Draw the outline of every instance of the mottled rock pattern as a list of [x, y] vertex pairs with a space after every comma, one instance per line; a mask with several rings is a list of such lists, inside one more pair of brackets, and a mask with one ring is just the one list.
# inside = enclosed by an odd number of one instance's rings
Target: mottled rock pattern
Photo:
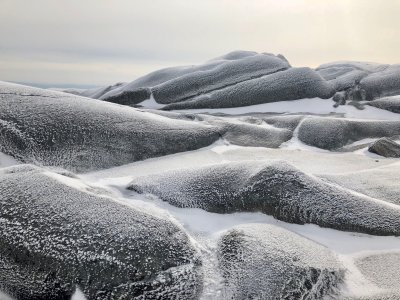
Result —
[[89, 299], [196, 299], [201, 292], [202, 277], [197, 255], [186, 234], [175, 224], [169, 220], [136, 209], [111, 198], [99, 195], [78, 180], [28, 165], [21, 165], [0, 170], [0, 225], [0, 289], [19, 300], [44, 299], [69, 299], [77, 284]]
[[381, 138], [374, 142], [368, 149], [369, 152], [377, 154], [385, 157], [398, 158], [400, 157], [400, 144], [388, 138]]
[[225, 282], [225, 289], [226, 299], [263, 299], [267, 300], [294, 299], [317, 300], [328, 294], [335, 294], [343, 280], [344, 274], [344, 269], [331, 252], [326, 248], [294, 233], [272, 225], [260, 224], [248, 224], [237, 226], [227, 232], [221, 239], [219, 243], [219, 263]]
[[190, 169], [165, 172], [149, 176], [136, 177], [129, 185], [128, 189], [141, 193], [150, 193], [175, 206], [180, 207], [200, 208], [211, 212], [222, 213], [245, 212], [262, 212], [283, 221], [300, 224], [311, 223], [326, 227], [342, 230], [360, 232], [379, 235], [400, 235], [400, 207], [389, 206], [386, 202], [363, 196], [354, 194], [350, 191], [328, 183], [304, 173], [284, 162], [273, 162], [251, 161], [235, 163], [225, 163]]

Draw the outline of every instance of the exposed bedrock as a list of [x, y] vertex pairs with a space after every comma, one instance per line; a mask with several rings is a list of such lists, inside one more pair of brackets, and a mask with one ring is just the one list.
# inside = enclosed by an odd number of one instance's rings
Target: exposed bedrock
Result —
[[82, 172], [116, 166], [148, 158], [185, 151], [197, 149], [211, 144], [220, 138], [219, 128], [181, 120], [174, 120], [132, 108], [87, 98], [72, 96], [66, 94], [0, 82], [0, 150], [22, 161], [42, 165], [58, 166], [75, 171]]
[[272, 225], [262, 224], [248, 224], [236, 226], [220, 238], [218, 253], [219, 263], [224, 280], [225, 287], [224, 292], [226, 299], [263, 299], [267, 300], [294, 299], [316, 300], [328, 295], [335, 295], [344, 278], [344, 269], [330, 250], [320, 245], [287, 230]]
[[299, 140], [308, 145], [328, 150], [334, 150], [349, 144], [363, 139], [370, 138], [388, 137], [395, 136], [400, 134], [400, 121], [385, 121], [355, 120], [332, 118], [313, 117], [304, 119], [299, 125], [298, 130], [298, 136]]
[[70, 299], [77, 285], [88, 299], [197, 299], [202, 289], [202, 274], [197, 252], [193, 247], [187, 235], [172, 221], [136, 209], [111, 198], [97, 194], [78, 180], [28, 165], [22, 165], [0, 170], [0, 221], [2, 230], [0, 232], [0, 289], [19, 300], [46, 299]]
[[129, 184], [128, 189], [141, 193], [150, 193], [171, 204], [178, 207], [200, 208], [210, 212], [221, 213], [246, 212], [262, 212], [283, 221], [300, 224], [311, 223], [340, 230], [361, 232], [378, 235], [400, 235], [400, 206], [393, 205], [367, 196], [359, 195], [335, 185], [329, 184], [319, 179], [304, 173], [284, 162], [250, 162], [219, 164], [196, 168], [165, 172], [149, 176], [137, 177]]

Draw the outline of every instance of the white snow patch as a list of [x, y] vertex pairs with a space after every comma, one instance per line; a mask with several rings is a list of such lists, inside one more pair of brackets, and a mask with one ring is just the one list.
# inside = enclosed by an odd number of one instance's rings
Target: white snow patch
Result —
[[7, 167], [15, 165], [20, 164], [17, 160], [12, 157], [1, 152], [0, 153], [0, 168]]
[[138, 104], [148, 109], [160, 109], [164, 107], [165, 105], [157, 103], [154, 98], [152, 93], [150, 97], [150, 98], [143, 101]]
[[71, 300], [87, 300], [87, 299], [84, 294], [79, 288], [80, 287], [77, 287], [75, 293], [72, 295]]

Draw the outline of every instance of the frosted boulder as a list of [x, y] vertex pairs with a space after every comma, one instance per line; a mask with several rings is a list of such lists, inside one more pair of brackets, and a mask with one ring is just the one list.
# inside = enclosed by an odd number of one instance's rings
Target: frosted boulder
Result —
[[387, 110], [396, 113], [400, 113], [400, 96], [390, 96], [392, 97], [388, 97], [382, 98], [367, 102], [366, 104], [377, 108]]
[[200, 116], [203, 120], [203, 121], [218, 128], [222, 138], [232, 144], [242, 146], [277, 148], [283, 143], [291, 139], [293, 132], [287, 129], [274, 127], [262, 122], [258, 124], [252, 124], [233, 118], [224, 118], [207, 116]]
[[293, 68], [279, 72], [253, 79], [240, 82], [234, 85], [213, 91], [206, 94], [183, 101], [167, 105], [163, 109], [169, 110], [174, 109], [211, 108], [224, 108], [246, 106], [265, 103], [318, 97], [323, 98], [327, 98], [332, 97], [335, 91], [332, 85], [321, 77], [320, 75], [313, 70], [308, 68]]
[[197, 149], [209, 145], [218, 139], [220, 135], [217, 128], [209, 126], [186, 121], [174, 120], [127, 107], [92, 99], [68, 95], [61, 93], [0, 82], [0, 151], [26, 162], [37, 164], [63, 167], [67, 169], [82, 172], [115, 166], [149, 158], [184, 151]]
[[365, 93], [365, 99], [370, 100], [388, 96], [400, 95], [400, 65], [391, 65], [385, 69], [385, 70], [371, 74], [364, 78], [360, 82], [360, 87]]
[[375, 138], [396, 136], [400, 134], [400, 121], [386, 121], [354, 120], [334, 118], [313, 117], [304, 119], [299, 125], [298, 130], [298, 138], [305, 144], [328, 150], [334, 150], [354, 142], [368, 138]]
[[177, 225], [161, 216], [138, 210], [109, 197], [101, 196], [78, 180], [28, 165], [21, 165], [0, 170], [0, 217], [1, 227], [6, 230], [0, 230], [0, 289], [19, 300], [30, 299], [70, 299], [77, 285], [89, 299], [197, 299], [201, 291], [202, 276], [197, 254], [186, 235]]
[[368, 197], [355, 194], [348, 190], [326, 183], [319, 179], [304, 173], [285, 162], [277, 161], [273, 162], [254, 161], [217, 164], [198, 168], [169, 171], [149, 176], [136, 177], [127, 188], [138, 193], [152, 194], [177, 207], [194, 208], [200, 208], [210, 212], [221, 213], [248, 212], [262, 212], [283, 221], [300, 224], [311, 223], [340, 230], [360, 232], [379, 235], [400, 235], [400, 208], [382, 201]]
[[165, 82], [187, 74], [195, 72], [204, 71], [211, 69], [225, 62], [222, 60], [217, 60], [215, 61], [210, 61], [206, 63], [201, 65], [173, 67], [166, 68], [154, 71], [131, 82], [123, 85], [118, 88], [108, 92], [102, 95], [99, 99], [107, 100], [113, 96], [115, 100], [120, 95], [124, 93], [134, 92], [141, 89], [146, 89], [150, 90], [150, 88]]
[[400, 144], [399, 144], [388, 138], [381, 138], [373, 143], [368, 149], [368, 151], [385, 157], [400, 158]]
[[289, 231], [272, 225], [260, 224], [247, 224], [235, 227], [227, 232], [221, 239], [219, 243], [219, 265], [224, 278], [226, 299], [263, 299], [267, 300], [294, 299], [316, 300], [328, 295], [334, 295], [338, 292], [338, 288], [343, 281], [344, 269], [329, 249]]
[[177, 102], [216, 90], [220, 89], [245, 81], [280, 71], [290, 68], [290, 65], [284, 60], [274, 55], [258, 54], [257, 55], [249, 56], [234, 60], [230, 60], [218, 65], [211, 69], [207, 70], [189, 73], [171, 80], [165, 82], [152, 88], [152, 92], [156, 102], [165, 104]]
[[347, 89], [352, 88], [359, 84], [362, 79], [372, 73], [382, 71], [390, 66], [386, 64], [381, 64], [365, 62], [344, 61], [342, 62], [337, 62], [324, 64], [315, 69], [324, 79], [325, 79], [333, 83], [335, 89], [339, 91]]

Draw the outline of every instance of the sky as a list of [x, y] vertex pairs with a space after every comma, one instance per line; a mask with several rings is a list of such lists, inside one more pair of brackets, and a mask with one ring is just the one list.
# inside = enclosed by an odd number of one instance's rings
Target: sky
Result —
[[341, 60], [371, 61], [385, 63], [400, 63], [400, 0], [155, 0], [0, 0], [0, 80], [41, 84], [53, 86], [97, 86], [129, 81], [160, 68], [178, 65], [198, 64], [233, 50], [246, 50], [282, 54], [295, 66], [306, 66], [315, 67], [323, 63]]

